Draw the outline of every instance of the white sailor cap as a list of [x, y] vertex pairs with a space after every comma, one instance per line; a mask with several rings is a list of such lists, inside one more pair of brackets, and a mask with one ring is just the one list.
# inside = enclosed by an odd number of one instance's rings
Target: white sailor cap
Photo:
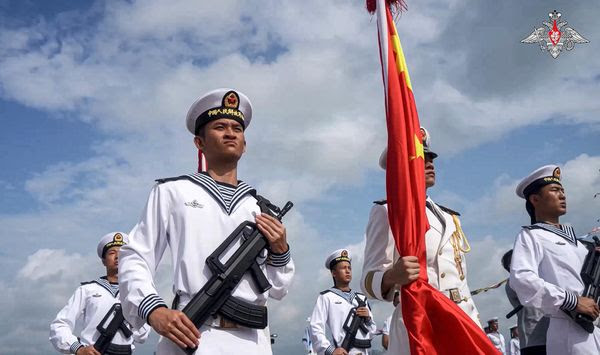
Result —
[[488, 324], [491, 323], [496, 322], [496, 324], [499, 320], [498, 317], [492, 317], [494, 318], [490, 318], [487, 322]]
[[[421, 132], [423, 139], [423, 150], [425, 154], [428, 154], [434, 159], [438, 157], [438, 154], [432, 151], [430, 147], [431, 147], [431, 138], [429, 133], [424, 127], [420, 127]], [[386, 147], [381, 154], [379, 160], [379, 165], [382, 169], [386, 170], [387, 160], [387, 155], [388, 149]]]
[[519, 325], [515, 324], [509, 328], [511, 330], [517, 328], [519, 327], [517, 326]]
[[110, 248], [116, 246], [121, 246], [127, 244], [128, 239], [128, 235], [122, 232], [113, 232], [103, 236], [100, 241], [97, 247], [97, 253], [100, 258], [104, 258], [106, 251]]
[[186, 125], [188, 129], [192, 134], [197, 135], [199, 129], [207, 123], [214, 120], [224, 118], [232, 119], [240, 123], [245, 129], [249, 126], [252, 116], [252, 106], [250, 101], [247, 96], [237, 90], [226, 88], [220, 88], [207, 93], [199, 98], [192, 104], [187, 114], [186, 121]]
[[338, 249], [330, 254], [327, 258], [325, 262], [325, 266], [326, 268], [331, 270], [337, 263], [344, 261], [351, 263], [351, 258], [352, 260], [350, 253], [347, 249]]
[[546, 165], [535, 170], [522, 180], [518, 185], [516, 189], [516, 193], [520, 198], [526, 199], [532, 193], [544, 186], [553, 183], [561, 185], [561, 171], [559, 165]]

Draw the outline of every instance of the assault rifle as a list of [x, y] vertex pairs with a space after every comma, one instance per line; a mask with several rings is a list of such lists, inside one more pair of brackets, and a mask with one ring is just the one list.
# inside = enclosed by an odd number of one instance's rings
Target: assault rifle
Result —
[[[584, 290], [581, 296], [591, 298], [598, 304], [600, 301], [600, 251], [596, 250], [596, 248], [600, 247], [600, 239], [594, 235], [593, 238], [594, 242], [590, 244], [590, 249], [584, 261], [581, 273], [580, 274], [585, 286]], [[590, 333], [593, 333], [594, 329], [593, 318], [585, 314], [578, 313], [573, 311], [574, 312], [569, 312], [570, 316], [585, 330]]]
[[110, 309], [96, 328], [99, 331], [100, 335], [93, 346], [96, 350], [102, 354], [104, 354], [108, 351], [112, 341], [117, 331], [121, 330], [124, 336], [128, 338], [132, 335], [132, 331], [127, 327], [122, 311], [121, 303], [115, 303]]
[[371, 341], [367, 339], [356, 339], [356, 336], [359, 330], [366, 335], [369, 331], [366, 325], [366, 318], [358, 316], [356, 313], [357, 308], [366, 306], [366, 303], [357, 296], [358, 306], [352, 309], [348, 314], [343, 326], [345, 332], [345, 336], [340, 346], [348, 352], [353, 348], [359, 348], [363, 349], [371, 347]]
[[[198, 328], [213, 316], [219, 315], [240, 325], [251, 328], [264, 329], [267, 325], [267, 307], [260, 306], [232, 297], [232, 292], [241, 280], [245, 273], [249, 271], [260, 293], [264, 293], [272, 287], [257, 263], [257, 259], [268, 246], [268, 240], [262, 234], [255, 223], [248, 221], [243, 221], [206, 260], [206, 264], [212, 273], [211, 277], [183, 309], [182, 311], [194, 324]], [[257, 203], [262, 211], [280, 220], [292, 208], [293, 204], [289, 200], [282, 209], [272, 204], [266, 199], [257, 195]], [[237, 242], [242, 242], [239, 247], [228, 260], [222, 263], [220, 259]], [[183, 350], [189, 354], [193, 354], [196, 349], [187, 348]]]

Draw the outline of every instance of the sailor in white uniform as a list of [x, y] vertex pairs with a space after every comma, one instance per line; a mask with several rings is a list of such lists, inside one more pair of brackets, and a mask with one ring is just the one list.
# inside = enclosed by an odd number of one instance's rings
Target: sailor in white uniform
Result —
[[[365, 295], [350, 289], [350, 283], [352, 278], [351, 255], [346, 249], [339, 249], [332, 253], [325, 262], [325, 267], [330, 270], [334, 281], [334, 286], [320, 293], [313, 310], [310, 324], [314, 347], [318, 355], [369, 354], [370, 343], [376, 332], [376, 327]], [[348, 353], [342, 346], [346, 333], [343, 325], [350, 325], [353, 318], [349, 316], [355, 308], [354, 316], [363, 317], [365, 321], [363, 329], [358, 330], [353, 346]], [[331, 342], [326, 335], [326, 328], [330, 331], [332, 338]]]
[[[197, 349], [194, 354], [271, 354], [270, 330], [249, 328], [221, 316], [209, 320], [198, 330], [187, 316], [181, 311], [213, 274], [205, 263], [208, 256], [244, 221], [255, 222], [269, 243], [268, 253], [258, 263], [272, 287], [264, 293], [258, 291], [251, 276], [246, 273], [231, 295], [256, 306], [265, 306], [268, 298], [281, 299], [286, 295], [294, 273], [285, 227], [279, 220], [261, 212], [254, 189], [237, 177], [237, 165], [246, 148], [244, 133], [252, 118], [252, 108], [249, 99], [239, 91], [228, 89], [217, 89], [199, 98], [190, 108], [186, 121], [188, 130], [193, 134], [196, 147], [203, 152], [207, 165], [206, 172], [159, 180], [152, 190], [141, 219], [130, 233], [130, 243], [121, 250], [121, 261], [119, 266], [121, 297], [125, 317], [135, 326], [147, 321], [161, 336], [156, 354], [182, 354], [182, 348]], [[156, 288], [154, 274], [168, 245], [171, 254], [173, 278], [173, 290], [176, 295], [173, 309], [169, 309]]]
[[526, 200], [526, 208], [531, 218], [532, 225], [524, 226], [516, 238], [511, 265], [510, 284], [524, 306], [540, 309], [551, 319], [547, 333], [546, 350], [548, 355], [565, 355], [600, 354], [600, 331], [596, 326], [591, 334], [578, 325], [566, 312], [574, 311], [585, 314], [596, 320], [600, 312], [598, 305], [592, 299], [580, 296], [585, 287], [580, 275], [584, 260], [588, 252], [587, 246], [576, 238], [572, 226], [559, 223], [559, 217], [566, 213], [566, 198], [561, 182], [560, 168], [555, 165], [547, 165], [536, 170], [519, 183], [516, 190], [517, 195]]
[[510, 328], [510, 330], [511, 338], [509, 342], [509, 350], [508, 355], [520, 355], [520, 343], [518, 327], [519, 326], [515, 325]]
[[491, 341], [494, 346], [502, 355], [506, 354], [505, 340], [503, 335], [499, 331], [499, 324], [498, 319], [499, 318], [495, 317], [488, 320], [488, 325], [489, 331], [487, 334], [488, 339]]
[[[66, 305], [57, 315], [50, 326], [50, 342], [60, 353], [84, 355], [90, 354], [95, 355], [101, 354], [93, 346], [100, 335], [97, 327], [115, 304], [119, 304], [118, 293], [118, 262], [119, 250], [127, 241], [127, 234], [120, 232], [113, 232], [102, 237], [97, 248], [97, 253], [106, 269], [106, 275], [92, 281], [84, 282], [76, 290]], [[143, 343], [149, 335], [150, 327], [143, 322], [137, 329], [132, 329], [130, 325], [124, 322], [133, 333], [130, 337], [125, 336], [121, 330], [117, 331], [110, 343], [109, 351], [104, 354], [131, 354], [134, 342]]]
[[[480, 327], [479, 313], [472, 299], [467, 281], [467, 268], [465, 255], [470, 249], [467, 239], [462, 230], [457, 212], [437, 204], [428, 196], [426, 200], [426, 212], [430, 228], [425, 234], [428, 279], [430, 284], [456, 303]], [[368, 297], [390, 302], [394, 294], [394, 290], [405, 284], [417, 280], [420, 269], [416, 256], [399, 256], [389, 225], [387, 201], [377, 201], [371, 210], [366, 231], [366, 243], [364, 253], [364, 261], [361, 287]], [[390, 327], [390, 341], [389, 352], [393, 354], [409, 354], [408, 334], [401, 317], [401, 305], [395, 308]], [[430, 137], [427, 131], [421, 126], [425, 159], [425, 177], [427, 189], [435, 185], [435, 171], [433, 160], [438, 156], [430, 148]], [[382, 154], [379, 161], [380, 166], [385, 169], [387, 156], [387, 148]]]

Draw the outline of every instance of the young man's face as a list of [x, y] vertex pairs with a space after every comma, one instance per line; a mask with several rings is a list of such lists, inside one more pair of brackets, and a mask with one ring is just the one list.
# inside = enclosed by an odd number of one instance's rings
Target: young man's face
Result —
[[197, 145], [203, 152], [209, 162], [214, 161], [237, 162], [241, 157], [245, 150], [245, 145], [244, 130], [242, 125], [236, 121], [231, 119], [217, 119], [206, 124], [203, 129], [204, 133], [203, 136], [196, 136], [195, 141]]
[[556, 216], [561, 216], [567, 213], [566, 198], [563, 186], [556, 184], [550, 184], [543, 187], [536, 193], [530, 196], [530, 200], [536, 210], [536, 214], [539, 212], [545, 215]]
[[121, 247], [119, 246], [115, 246], [110, 248], [106, 251], [104, 258], [102, 259], [103, 265], [105, 265], [107, 269], [108, 273], [115, 272], [118, 270], [118, 259], [119, 251]]
[[435, 182], [435, 169], [433, 161], [433, 158], [431, 154], [425, 153], [425, 177], [426, 187], [428, 188], [434, 186]]
[[336, 264], [331, 272], [333, 277], [336, 282], [345, 283], [350, 283], [352, 278], [352, 268], [350, 263], [346, 261], [342, 261]]
[[498, 327], [498, 322], [494, 322], [496, 321], [488, 323], [489, 327], [492, 332], [498, 331], [499, 325]]

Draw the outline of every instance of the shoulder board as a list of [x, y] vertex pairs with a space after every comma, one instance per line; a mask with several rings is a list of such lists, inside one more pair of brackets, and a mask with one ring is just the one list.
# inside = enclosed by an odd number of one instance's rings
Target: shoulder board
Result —
[[374, 204], [383, 205], [387, 204], [387, 200], [386, 199], [382, 199], [384, 200], [373, 201]]
[[328, 290], [321, 291], [320, 294], [323, 295], [329, 292], [333, 292], [331, 290], [327, 289]]
[[87, 281], [79, 283], [82, 285], [85, 285], [90, 284], [95, 282], [95, 280], [91, 280], [93, 281]]
[[155, 181], [159, 184], [161, 184], [166, 182], [175, 181], [189, 178], [185, 175], [180, 175], [182, 176], [164, 178], [156, 179]]
[[442, 210], [452, 215], [460, 216], [460, 213], [457, 212], [451, 209], [444, 206], [438, 204], [437, 206]]

